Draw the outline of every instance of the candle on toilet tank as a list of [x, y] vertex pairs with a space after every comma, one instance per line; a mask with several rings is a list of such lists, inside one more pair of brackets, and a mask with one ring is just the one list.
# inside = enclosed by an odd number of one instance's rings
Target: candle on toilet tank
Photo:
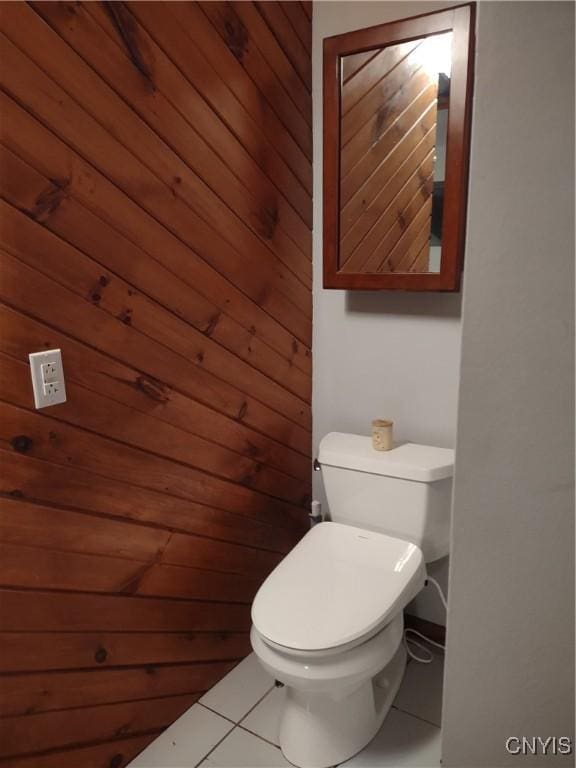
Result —
[[393, 421], [382, 419], [376, 419], [372, 421], [372, 442], [374, 450], [382, 451], [386, 451], [393, 448]]

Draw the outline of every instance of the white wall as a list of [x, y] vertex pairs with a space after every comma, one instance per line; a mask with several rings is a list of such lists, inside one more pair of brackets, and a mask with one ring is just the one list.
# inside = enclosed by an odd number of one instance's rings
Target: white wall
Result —
[[464, 294], [462, 359], [458, 425], [443, 726], [443, 766], [457, 768], [574, 765], [574, 757], [511, 756], [504, 751], [507, 737], [574, 735], [574, 606], [573, 391], [574, 187], [574, 5], [566, 2], [479, 3], [470, 195]]
[[[455, 440], [460, 339], [460, 295], [324, 290], [322, 286], [322, 41], [324, 37], [450, 6], [455, 3], [423, 2], [364, 2], [351, 0], [342, 2], [315, 2], [313, 22], [314, 202], [314, 328], [313, 426], [315, 451], [322, 436], [332, 430], [369, 434], [372, 418], [385, 417], [394, 419], [396, 438], [452, 448]], [[444, 612], [434, 593], [428, 595], [428, 587], [410, 608], [410, 612], [441, 624], [445, 623]], [[446, 560], [432, 565], [430, 572], [446, 586], [448, 565]], [[315, 496], [326, 502], [318, 472], [315, 476]]]

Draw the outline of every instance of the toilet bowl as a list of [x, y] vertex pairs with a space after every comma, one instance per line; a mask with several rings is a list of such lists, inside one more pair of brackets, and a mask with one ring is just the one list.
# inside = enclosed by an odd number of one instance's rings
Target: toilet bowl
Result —
[[285, 699], [279, 726], [280, 747], [289, 761], [303, 768], [328, 768], [356, 754], [374, 737], [387, 713], [402, 679], [406, 658], [402, 640], [404, 607], [424, 585], [425, 573], [422, 552], [414, 544], [382, 534], [335, 523], [321, 523], [313, 528], [281, 563], [261, 587], [253, 603], [251, 640], [254, 651], [264, 668], [277, 680], [286, 685]]
[[402, 642], [402, 617], [398, 616], [394, 623], [364, 643], [340, 654], [332, 654], [322, 659], [311, 656], [294, 658], [269, 647], [253, 628], [251, 634], [252, 645], [264, 668], [287, 686], [278, 733], [280, 745], [286, 758], [296, 766], [319, 768], [336, 765], [359, 752], [376, 734], [390, 707], [401, 682], [406, 662], [406, 653]]

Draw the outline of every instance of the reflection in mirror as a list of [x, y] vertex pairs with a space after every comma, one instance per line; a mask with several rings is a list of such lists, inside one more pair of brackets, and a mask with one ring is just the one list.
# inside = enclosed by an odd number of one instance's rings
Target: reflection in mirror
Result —
[[338, 269], [342, 273], [440, 273], [441, 262], [443, 193], [450, 83], [452, 33], [448, 32], [341, 57], [340, 162], [340, 240]]

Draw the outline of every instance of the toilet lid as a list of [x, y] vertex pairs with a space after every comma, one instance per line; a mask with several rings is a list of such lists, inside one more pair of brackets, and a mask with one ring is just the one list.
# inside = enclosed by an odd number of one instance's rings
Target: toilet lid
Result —
[[416, 545], [387, 535], [327, 521], [313, 527], [267, 578], [258, 591], [252, 606], [252, 621], [260, 635], [278, 645], [297, 650], [324, 650], [349, 643], [361, 637], [393, 617], [418, 593], [424, 584], [425, 570], [422, 552]]

